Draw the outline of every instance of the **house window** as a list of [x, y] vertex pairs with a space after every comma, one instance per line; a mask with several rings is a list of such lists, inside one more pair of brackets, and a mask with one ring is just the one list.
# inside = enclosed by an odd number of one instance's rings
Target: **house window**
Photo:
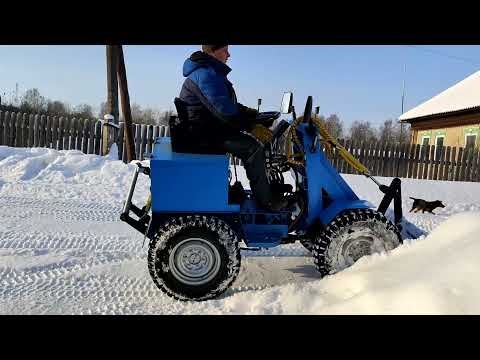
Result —
[[422, 139], [422, 144], [423, 146], [427, 146], [429, 145], [430, 137], [431, 136], [423, 136]]
[[436, 139], [436, 147], [441, 148], [443, 145], [444, 147], [444, 140], [445, 136], [443, 135], [439, 136], [437, 136]]
[[476, 135], [466, 135], [465, 142], [465, 148], [474, 148], [476, 143]]
[[435, 152], [434, 159], [436, 159], [440, 157], [441, 155], [442, 148], [444, 145], [444, 141], [445, 135], [438, 135], [437, 137], [436, 135]]

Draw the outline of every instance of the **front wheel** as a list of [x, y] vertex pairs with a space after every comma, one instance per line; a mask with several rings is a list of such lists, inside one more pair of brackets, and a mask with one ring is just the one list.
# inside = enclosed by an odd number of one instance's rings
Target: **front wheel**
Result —
[[402, 243], [401, 236], [396, 226], [391, 223], [384, 215], [374, 210], [368, 209], [352, 209], [344, 212], [339, 215], [323, 230], [316, 236], [313, 242], [313, 255], [315, 264], [319, 272], [324, 276], [336, 273], [344, 269], [349, 267], [362, 257], [375, 253], [386, 252], [394, 249]]

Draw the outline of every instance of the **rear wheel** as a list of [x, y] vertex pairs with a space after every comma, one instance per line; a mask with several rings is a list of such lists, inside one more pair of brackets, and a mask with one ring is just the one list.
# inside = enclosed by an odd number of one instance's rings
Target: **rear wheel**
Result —
[[314, 238], [312, 252], [315, 264], [319, 272], [324, 276], [336, 273], [344, 269], [349, 267], [362, 257], [376, 253], [384, 252], [392, 250], [398, 246], [402, 241], [401, 236], [396, 226], [391, 223], [384, 215], [376, 211], [369, 209], [352, 209], [344, 212], [339, 215], [323, 230]]
[[215, 217], [195, 216], [175, 218], [163, 225], [158, 231], [156, 236], [150, 243], [148, 255], [148, 266], [150, 274], [157, 287], [167, 294], [179, 300], [193, 300], [198, 301], [211, 299], [218, 296], [229, 288], [236, 278], [240, 269], [240, 251], [237, 237], [230, 227], [223, 221]]

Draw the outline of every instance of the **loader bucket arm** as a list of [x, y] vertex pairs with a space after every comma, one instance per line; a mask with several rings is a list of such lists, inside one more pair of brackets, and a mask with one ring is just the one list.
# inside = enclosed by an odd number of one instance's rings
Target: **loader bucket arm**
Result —
[[385, 195], [382, 200], [378, 208], [378, 211], [385, 215], [385, 213], [393, 199], [394, 203], [394, 210], [395, 224], [400, 232], [402, 229], [401, 223], [403, 216], [402, 208], [401, 189], [401, 180], [398, 178], [394, 178], [392, 181], [390, 186], [380, 185], [379, 188]]

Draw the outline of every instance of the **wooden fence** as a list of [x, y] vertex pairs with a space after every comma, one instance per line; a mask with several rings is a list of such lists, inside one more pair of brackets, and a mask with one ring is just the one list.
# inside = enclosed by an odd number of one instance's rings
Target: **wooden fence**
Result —
[[[359, 143], [341, 140], [341, 144], [369, 169], [372, 175], [377, 176], [436, 180], [480, 182], [480, 155], [478, 149], [445, 146], [441, 147], [430, 146], [424, 146], [417, 144], [392, 144], [376, 142], [366, 143]], [[334, 152], [333, 165], [340, 173], [353, 174], [358, 173]]]
[[[412, 144], [392, 144], [376, 142], [368, 143], [360, 143], [341, 140], [340, 143], [366, 166], [374, 176], [394, 177], [436, 180], [480, 182], [480, 155], [478, 149], [470, 149], [451, 147], [424, 146]], [[81, 119], [0, 111], [0, 145], [15, 147], [45, 147], [60, 150], [78, 150], [88, 154], [96, 154], [101, 155], [102, 143], [102, 126], [100, 120], [90, 119]], [[154, 140], [158, 137], [169, 136], [169, 128], [165, 126], [157, 126], [138, 124], [133, 124], [132, 128], [134, 136], [136, 159], [143, 160], [145, 155], [152, 152]], [[124, 123], [120, 122], [120, 130], [112, 131], [111, 142], [116, 141], [120, 158], [125, 162], [126, 156], [126, 149], [124, 145]], [[357, 172], [335, 153], [331, 163], [340, 173], [349, 174]]]
[[[103, 129], [101, 121], [96, 119], [82, 119], [54, 116], [0, 111], [0, 145], [15, 147], [45, 147], [60, 150], [78, 150], [88, 154], [102, 155], [102, 133]], [[132, 130], [134, 135], [136, 158], [143, 161], [145, 153], [151, 153], [154, 141], [158, 136], [169, 136], [169, 128], [165, 126], [158, 126], [138, 124], [132, 124]], [[119, 158], [125, 161], [126, 155], [123, 138], [125, 124], [121, 121], [119, 130], [111, 131], [110, 143], [116, 142], [119, 150]]]

